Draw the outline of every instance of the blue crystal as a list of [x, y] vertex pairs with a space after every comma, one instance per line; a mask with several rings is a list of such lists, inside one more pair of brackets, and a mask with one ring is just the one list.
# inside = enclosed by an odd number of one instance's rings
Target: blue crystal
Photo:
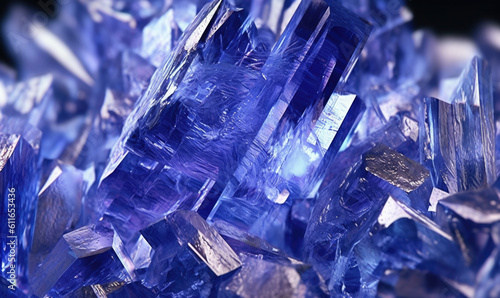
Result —
[[202, 6], [211, 1], [203, 0], [190, 0], [188, 1], [174, 1], [170, 4], [170, 8], [160, 16], [150, 21], [143, 29], [142, 40], [141, 55], [149, 60], [151, 64], [157, 67], [161, 65], [165, 59], [169, 56], [175, 45], [178, 40], [199, 11]]
[[[469, 284], [473, 276], [468, 268], [457, 244], [452, 240], [451, 236], [445, 236], [441, 231], [434, 229], [430, 229], [428, 225], [421, 224], [407, 218], [403, 218], [398, 220], [386, 229], [381, 231], [373, 236], [376, 244], [382, 251], [385, 255], [381, 265], [385, 269], [417, 268], [428, 271], [440, 276], [461, 284]], [[462, 272], [458, 276], [456, 272]]]
[[380, 144], [368, 150], [363, 156], [363, 159], [325, 186], [321, 192], [306, 231], [304, 242], [304, 250], [309, 260], [329, 282], [330, 293], [345, 294], [363, 293], [366, 289], [361, 288], [360, 273], [357, 268], [359, 259], [353, 257], [353, 249], [357, 243], [367, 237], [369, 232], [375, 225], [389, 194], [409, 205], [425, 206], [427, 212], [428, 203], [417, 201], [423, 199], [418, 196], [413, 197], [413, 202], [407, 195], [420, 188], [429, 176], [428, 171], [420, 165], [397, 152]]
[[[476, 271], [478, 278], [483, 279], [484, 283], [488, 278], [483, 277], [489, 274], [494, 275], [499, 270], [488, 264], [496, 258], [498, 243], [498, 221], [496, 218], [499, 214], [499, 209], [497, 205], [500, 203], [500, 197], [496, 188], [489, 188], [454, 194], [439, 201], [437, 208], [436, 221], [446, 230], [452, 235], [457, 243], [466, 243], [466, 245], [460, 245], [460, 249], [467, 266]], [[476, 283], [476, 290], [481, 289], [481, 285]]]
[[[308, 259], [325, 278], [329, 281], [337, 265], [336, 261], [341, 257], [347, 262], [353, 245], [367, 235], [381, 210], [388, 196], [388, 192], [393, 186], [366, 171], [363, 163], [360, 161], [345, 173], [341, 173], [337, 181], [333, 181], [321, 191], [306, 231], [304, 242], [304, 251]], [[335, 291], [339, 289], [335, 284], [328, 289], [333, 293], [342, 294]], [[335, 275], [340, 278], [342, 274]]]
[[142, 234], [151, 246], [153, 250], [153, 255], [151, 265], [148, 269], [144, 281], [147, 286], [158, 288], [163, 294], [180, 295], [208, 296], [216, 276], [222, 276], [240, 267], [241, 263], [240, 259], [214, 228], [210, 227], [197, 213], [190, 211], [176, 211], [166, 216], [163, 220], [141, 231]]
[[38, 268], [30, 281], [31, 285], [30, 292], [38, 297], [48, 296], [62, 296], [67, 295], [81, 287], [88, 285], [118, 281], [130, 282], [134, 277], [134, 269], [121, 241], [112, 229], [104, 226], [87, 226], [63, 235], [56, 245]]
[[430, 168], [433, 175], [433, 181], [435, 186], [451, 193], [475, 189], [493, 184], [496, 177], [496, 170], [494, 156], [495, 147], [494, 140], [493, 104], [491, 84], [489, 73], [484, 61], [479, 58], [474, 58], [462, 74], [459, 85], [450, 99], [449, 103], [432, 99], [427, 99], [423, 111], [423, 121], [421, 125], [422, 147], [422, 162]]
[[29, 269], [32, 274], [38, 266], [51, 251], [65, 232], [70, 230], [79, 221], [81, 202], [84, 190], [83, 172], [76, 169], [70, 166], [61, 166], [57, 165], [51, 172], [45, 184], [41, 188], [38, 194], [37, 214], [29, 263]]
[[[2, 273], [0, 277], [0, 296], [149, 297], [324, 296], [435, 296], [496, 297], [499, 291], [500, 207], [498, 171], [499, 107], [496, 103], [500, 49], [489, 31], [481, 31], [475, 43], [442, 39], [427, 32], [413, 32], [410, 14], [403, 1], [373, 0], [185, 0], [97, 0], [62, 3], [59, 10], [43, 2], [44, 13], [59, 15], [46, 23], [25, 10], [12, 10], [2, 29], [16, 59], [17, 69], [0, 68], [0, 180], [2, 235]], [[16, 264], [7, 259], [6, 205], [12, 182], [17, 186], [17, 239]], [[472, 59], [476, 44], [483, 58]], [[8, 271], [11, 265], [17, 265], [14, 280]]]
[[[39, 172], [38, 167], [38, 148], [34, 148], [18, 134], [7, 134], [3, 129], [0, 135], [0, 187], [2, 199], [0, 203], [1, 225], [0, 230], [2, 237], [2, 270], [1, 275], [10, 280], [20, 288], [24, 290], [28, 284], [27, 276], [28, 254], [31, 247], [35, 221], [38, 187]], [[13, 271], [13, 277], [8, 273]]]
[[410, 12], [408, 10], [405, 6], [406, 1], [402, 0], [389, 1], [381, 0], [342, 0], [341, 3], [346, 7], [373, 24], [376, 29], [376, 32], [389, 30], [402, 23], [408, 21]]
[[[292, 242], [297, 240], [301, 242], [301, 237], [294, 237], [289, 241], [284, 238], [287, 231], [292, 231], [290, 226], [286, 223], [293, 204], [300, 198], [307, 197], [324, 178], [329, 164], [335, 157], [341, 145], [347, 136], [364, 106], [359, 99], [351, 95], [342, 95], [335, 94], [330, 100], [310, 134], [298, 127], [296, 136], [280, 140], [276, 136], [274, 144], [270, 143], [271, 148], [267, 149], [268, 154], [263, 154], [263, 162], [255, 165], [236, 189], [233, 197], [226, 197], [231, 190], [231, 183], [226, 189], [209, 217], [210, 220], [223, 220], [237, 225], [241, 228], [262, 237], [278, 247], [287, 250], [301, 250]], [[235, 208], [241, 211], [234, 214]]]
[[303, 263], [288, 256], [283, 252], [258, 237], [249, 234], [226, 222], [220, 221], [216, 221], [213, 226], [218, 230], [226, 241], [239, 256], [242, 261], [242, 268], [230, 276], [221, 281], [217, 291], [218, 296], [233, 296], [236, 294], [243, 295], [252, 291], [257, 291], [259, 296], [276, 295], [276, 287], [280, 289], [282, 293], [306, 293], [305, 296], [322, 297], [328, 293], [326, 286], [314, 268], [307, 264]]
[[[255, 295], [259, 297], [275, 297], [282, 296], [291, 297], [299, 295], [318, 297], [326, 297], [327, 295], [319, 289], [317, 284], [313, 284], [313, 287], [307, 287], [310, 281], [307, 278], [309, 274], [307, 266], [299, 264], [283, 264], [267, 261], [254, 256], [249, 255], [242, 258], [242, 269], [230, 278], [221, 284], [219, 292], [219, 297], [250, 296]], [[316, 282], [320, 281], [316, 276]], [[257, 272], [261, 274], [254, 274]]]

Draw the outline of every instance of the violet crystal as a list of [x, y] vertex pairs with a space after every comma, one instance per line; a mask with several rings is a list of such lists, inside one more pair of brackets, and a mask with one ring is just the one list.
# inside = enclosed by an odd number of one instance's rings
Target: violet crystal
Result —
[[500, 51], [486, 35], [477, 37], [480, 53], [473, 53], [466, 59], [437, 63], [443, 42], [429, 32], [413, 32], [411, 14], [403, 1], [368, 0], [352, 1], [326, 0], [161, 0], [118, 1], [80, 0], [61, 4], [58, 18], [47, 24], [20, 22], [31, 14], [23, 9], [14, 10], [2, 27], [18, 60], [16, 70], [0, 65], [0, 211], [1, 253], [0, 297], [19, 297], [496, 297], [500, 291], [500, 190], [499, 169], [498, 71]]

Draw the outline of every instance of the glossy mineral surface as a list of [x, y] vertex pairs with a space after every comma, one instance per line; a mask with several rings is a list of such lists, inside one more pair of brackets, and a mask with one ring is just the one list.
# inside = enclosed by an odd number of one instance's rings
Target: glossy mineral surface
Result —
[[500, 131], [500, 48], [490, 36], [500, 28], [486, 26], [477, 32], [475, 52], [443, 52], [450, 45], [428, 32], [412, 32], [412, 16], [403, 1], [297, 0], [109, 0], [64, 1], [56, 20], [46, 24], [21, 22], [32, 17], [28, 11], [16, 9], [2, 27], [18, 62], [15, 70], [0, 66], [0, 169], [1, 297], [436, 297], [497, 297], [500, 292]]

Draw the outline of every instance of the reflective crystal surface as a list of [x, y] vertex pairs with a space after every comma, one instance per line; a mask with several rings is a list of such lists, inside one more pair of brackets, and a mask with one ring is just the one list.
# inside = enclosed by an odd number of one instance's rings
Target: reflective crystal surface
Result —
[[38, 268], [30, 281], [32, 294], [42, 297], [46, 295], [53, 296], [62, 296], [67, 295], [84, 286], [100, 283], [119, 281], [130, 282], [134, 277], [134, 269], [129, 257], [125, 250], [121, 241], [111, 228], [103, 226], [86, 226], [63, 235]]
[[500, 174], [499, 27], [484, 24], [472, 40], [443, 38], [425, 30], [414, 31], [411, 13], [404, 1], [394, 0], [137, 0], [82, 0], [78, 1], [40, 1], [41, 11], [35, 14], [23, 8], [13, 9], [2, 25], [3, 37], [16, 63], [14, 68], [0, 64], [0, 175], [1, 297], [435, 297], [498, 297], [500, 292]]
[[495, 157], [495, 135], [493, 113], [493, 101], [490, 76], [485, 60], [475, 57], [461, 75], [459, 84], [448, 102], [430, 98], [425, 100], [425, 105], [422, 110], [423, 114], [421, 129], [423, 150], [421, 154], [422, 162], [430, 167], [435, 186], [451, 193], [475, 189], [493, 184], [496, 178]]
[[166, 216], [163, 220], [144, 229], [141, 233], [152, 248], [153, 256], [144, 281], [148, 287], [154, 287], [165, 293], [176, 293], [176, 295], [183, 295], [207, 296], [210, 291], [216, 276], [222, 276], [240, 267], [241, 262], [238, 256], [218, 233], [214, 228], [209, 226], [197, 213], [190, 211], [176, 211]]
[[36, 170], [38, 166], [38, 149], [34, 148], [20, 134], [7, 134], [3, 129], [0, 133], [0, 187], [2, 200], [0, 204], [0, 221], [2, 225], [0, 228], [2, 253], [2, 267], [1, 276], [20, 288], [25, 289], [28, 285], [27, 267], [28, 263], [28, 253], [31, 247], [35, 225], [35, 217], [37, 205], [38, 181], [40, 172]]

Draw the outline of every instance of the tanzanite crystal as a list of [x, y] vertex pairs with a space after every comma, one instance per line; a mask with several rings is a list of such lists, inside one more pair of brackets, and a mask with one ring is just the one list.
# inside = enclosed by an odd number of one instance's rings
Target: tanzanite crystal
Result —
[[[403, 1], [371, 0], [346, 1], [334, 0], [138, 0], [82, 0], [61, 4], [60, 10], [44, 4], [44, 10], [59, 16], [47, 24], [28, 19], [31, 13], [16, 9], [2, 28], [18, 61], [15, 71], [0, 65], [0, 175], [2, 256], [0, 296], [73, 297], [240, 297], [433, 296], [496, 297], [499, 291], [500, 207], [496, 139], [500, 140], [497, 95], [499, 49], [491, 37], [492, 27], [477, 37], [478, 47], [470, 42], [446, 41], [427, 32], [413, 32], [410, 14]], [[9, 201], [15, 196], [16, 221], [11, 220]], [[449, 54], [446, 47], [470, 48]], [[8, 240], [17, 239], [12, 251]]]
[[67, 295], [84, 286], [117, 281], [131, 282], [135, 275], [133, 266], [125, 250], [121, 241], [113, 230], [104, 226], [87, 226], [65, 234], [61, 238], [33, 275], [30, 281], [32, 294], [41, 297], [46, 295], [53, 296], [62, 296]]
[[170, 214], [163, 220], [141, 231], [142, 235], [149, 243], [153, 249], [153, 255], [152, 262], [148, 269], [144, 281], [147, 286], [156, 288], [162, 293], [173, 293], [184, 296], [208, 296], [216, 276], [222, 276], [240, 267], [241, 261], [224, 239], [196, 213], [191, 211], [177, 211]]
[[426, 99], [421, 123], [422, 149], [422, 162], [432, 169], [433, 181], [435, 186], [451, 193], [479, 188], [493, 184], [496, 178], [495, 155], [495, 135], [493, 113], [493, 102], [490, 76], [485, 61], [479, 58], [474, 58], [462, 74], [459, 85], [447, 103], [434, 99]]
[[2, 248], [2, 268], [1, 275], [15, 285], [24, 290], [28, 285], [27, 267], [28, 263], [28, 253], [31, 248], [36, 214], [39, 172], [38, 168], [38, 147], [33, 148], [31, 144], [18, 134], [7, 134], [4, 127], [0, 133], [0, 187], [2, 199], [0, 213], [2, 226], [0, 227]]
[[45, 184], [41, 188], [38, 194], [38, 200], [36, 222], [34, 231], [33, 244], [32, 244], [29, 264], [31, 273], [36, 272], [36, 268], [51, 251], [65, 232], [70, 230], [75, 226], [79, 219], [80, 214], [81, 202], [84, 190], [83, 172], [76, 169], [70, 166], [62, 166], [57, 165], [51, 172]]

